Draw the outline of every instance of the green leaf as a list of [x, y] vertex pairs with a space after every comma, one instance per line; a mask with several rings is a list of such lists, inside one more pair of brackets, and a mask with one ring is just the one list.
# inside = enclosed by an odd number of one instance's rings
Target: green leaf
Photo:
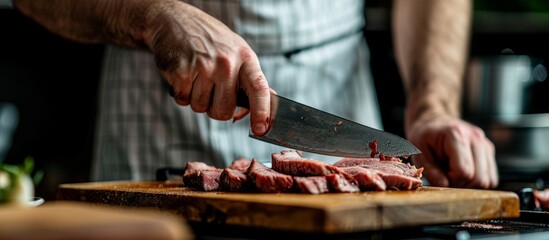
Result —
[[39, 184], [43, 178], [44, 172], [41, 170], [37, 170], [34, 176], [33, 177], [33, 181], [35, 186]]
[[29, 156], [25, 158], [24, 162], [22, 168], [23, 166], [23, 172], [29, 175], [30, 175], [34, 167], [34, 159], [31, 157]]

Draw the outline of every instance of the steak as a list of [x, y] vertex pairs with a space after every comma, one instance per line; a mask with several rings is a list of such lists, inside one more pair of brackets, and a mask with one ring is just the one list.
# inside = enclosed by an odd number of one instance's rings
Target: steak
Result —
[[[414, 166], [407, 163], [403, 163], [399, 158], [380, 156], [383, 159], [373, 158], [344, 158], [333, 164], [343, 169], [354, 166], [377, 171], [379, 175], [383, 180], [387, 189], [411, 190], [416, 189], [422, 186], [421, 175], [422, 177], [423, 168], [418, 169]], [[354, 176], [359, 181], [359, 185], [362, 187], [359, 178]]]
[[399, 160], [400, 161], [382, 161], [376, 158], [345, 158], [337, 162], [333, 165], [339, 167], [360, 166], [366, 168], [377, 170], [381, 172], [389, 174], [393, 174], [407, 176], [416, 178], [420, 178], [422, 176], [423, 168], [418, 169], [408, 163], [403, 163]]
[[343, 171], [351, 175], [358, 183], [359, 187], [363, 190], [374, 190], [381, 191], [386, 190], [387, 186], [380, 174], [382, 174], [376, 170], [364, 168], [359, 166], [352, 166], [350, 167], [345, 167], [339, 168]]
[[244, 158], [241, 158], [234, 160], [230, 166], [228, 167], [231, 169], [237, 170], [243, 172], [244, 172], [247, 170], [251, 163], [251, 160]]
[[340, 174], [329, 174], [325, 176], [329, 186], [331, 190], [335, 192], [346, 193], [359, 192], [360, 190], [358, 186], [352, 182], [348, 180], [347, 179], [347, 178]]
[[323, 176], [335, 173], [339, 173], [339, 170], [335, 167], [327, 163], [317, 160], [302, 158], [300, 154], [296, 151], [286, 150], [279, 153], [272, 153], [272, 169], [278, 172], [294, 176]]
[[329, 192], [328, 181], [327, 183], [326, 177], [322, 176], [299, 177], [295, 176], [294, 178], [293, 176], [294, 181], [294, 185], [297, 191], [304, 193], [317, 194], [319, 194]]
[[251, 191], [252, 189], [251, 181], [246, 174], [238, 170], [233, 169], [229, 168], [225, 168], [222, 172], [220, 176], [220, 188], [223, 190], [233, 192], [244, 192]]
[[186, 174], [196, 170], [212, 170], [219, 169], [215, 167], [202, 162], [187, 162], [185, 169], [185, 173], [183, 174]]
[[[335, 177], [331, 177], [332, 181], [328, 180], [328, 183], [332, 189], [338, 192], [354, 192], [354, 189], [350, 189], [353, 187], [347, 187], [347, 185], [352, 185], [359, 190], [357, 181], [349, 174], [330, 164], [318, 160], [302, 158], [300, 152], [287, 150], [278, 154], [276, 153], [272, 154], [272, 168], [277, 171], [286, 174], [294, 176], [326, 176], [335, 174], [339, 176]], [[339, 177], [343, 177], [345, 181], [339, 179]]]
[[387, 189], [406, 190], [413, 190], [418, 188], [422, 186], [422, 181], [418, 178], [392, 174], [388, 174], [382, 173], [381, 176], [385, 183], [387, 187]]
[[253, 159], [246, 173], [253, 183], [258, 190], [262, 192], [271, 193], [290, 192], [292, 188], [293, 184], [293, 180], [292, 176], [280, 173], [272, 169], [267, 167], [261, 163], [254, 159]]
[[205, 170], [191, 170], [183, 175], [183, 182], [185, 186], [192, 188], [198, 189], [204, 191], [215, 191], [220, 189], [220, 176], [223, 170], [221, 169], [215, 169], [211, 170], [207, 169]]

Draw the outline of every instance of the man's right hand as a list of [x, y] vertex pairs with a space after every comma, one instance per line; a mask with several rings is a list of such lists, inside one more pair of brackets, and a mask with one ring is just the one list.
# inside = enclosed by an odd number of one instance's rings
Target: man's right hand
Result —
[[[51, 31], [72, 40], [87, 43], [108, 43], [132, 47], [145, 45], [153, 52], [157, 65], [163, 76], [174, 89], [175, 101], [182, 106], [189, 105], [195, 112], [207, 112], [209, 117], [219, 120], [228, 120], [235, 114], [237, 94], [239, 88], [244, 89], [249, 99], [252, 133], [263, 136], [268, 128], [270, 113], [270, 89], [260, 66], [257, 56], [243, 39], [218, 20], [196, 8], [177, 0], [111, 0], [107, 1], [85, 0], [54, 0], [46, 1], [24, 0], [14, 0], [14, 4], [21, 12], [35, 20]], [[244, 110], [239, 112], [235, 118], [239, 118], [248, 113]]]
[[190, 5], [177, 1], [153, 1], [149, 7], [151, 13], [148, 17], [143, 36], [145, 43], [153, 52], [157, 66], [174, 91], [174, 97], [177, 104], [184, 106], [190, 105], [194, 112], [207, 112], [209, 117], [219, 120], [230, 120], [235, 113], [238, 88], [242, 88], [248, 96], [250, 105], [252, 132], [256, 135], [264, 135], [268, 128], [270, 113], [270, 89], [267, 81], [260, 67], [259, 61], [256, 55], [247, 43], [239, 36], [222, 23], [213, 17]]

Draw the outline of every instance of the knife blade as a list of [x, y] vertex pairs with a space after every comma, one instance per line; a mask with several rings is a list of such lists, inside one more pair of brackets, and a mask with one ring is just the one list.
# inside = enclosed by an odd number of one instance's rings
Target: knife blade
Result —
[[[377, 151], [382, 154], [395, 157], [409, 156], [421, 153], [414, 145], [402, 137], [366, 126], [352, 121], [300, 103], [272, 93], [271, 98], [271, 119], [269, 131], [263, 136], [255, 136], [250, 130], [250, 137], [273, 144], [298, 150], [325, 155], [344, 157], [364, 158], [370, 156], [375, 147], [371, 147], [371, 143], [377, 142]], [[248, 98], [242, 90], [238, 92], [237, 106], [249, 108]]]

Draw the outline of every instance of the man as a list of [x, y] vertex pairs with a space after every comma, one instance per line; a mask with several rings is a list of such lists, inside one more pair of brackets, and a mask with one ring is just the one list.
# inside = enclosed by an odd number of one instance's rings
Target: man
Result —
[[[16, 7], [55, 33], [80, 42], [114, 44], [107, 48], [102, 76], [94, 172], [94, 179], [99, 180], [150, 178], [155, 168], [163, 166], [181, 166], [187, 161], [205, 161], [221, 166], [238, 157], [268, 159], [270, 153], [280, 151], [278, 147], [247, 138], [249, 128], [256, 135], [263, 135], [269, 127], [271, 87], [281, 95], [373, 127], [381, 128], [374, 89], [368, 70], [368, 50], [362, 37], [364, 3], [356, 0], [333, 1], [329, 0], [237, 1], [116, 0], [106, 1], [80, 0], [61, 0], [49, 1], [15, 0]], [[424, 154], [413, 159], [416, 165], [425, 167], [425, 175], [432, 185], [463, 187], [496, 187], [498, 179], [493, 146], [480, 129], [459, 119], [459, 98], [466, 57], [471, 8], [470, 1], [394, 1], [395, 51], [407, 91], [406, 135]], [[250, 108], [236, 110], [236, 92], [242, 88], [249, 98]], [[242, 120], [233, 124], [226, 120], [238, 120], [249, 113], [250, 124]], [[173, 87], [175, 103], [168, 98], [167, 87]]]

